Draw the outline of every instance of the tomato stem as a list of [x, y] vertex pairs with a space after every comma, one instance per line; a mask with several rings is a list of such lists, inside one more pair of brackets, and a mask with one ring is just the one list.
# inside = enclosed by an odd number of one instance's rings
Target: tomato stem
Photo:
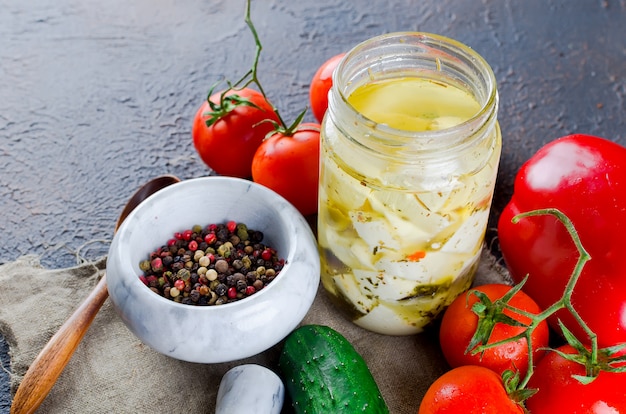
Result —
[[[529, 394], [524, 391], [534, 371], [532, 341], [531, 337], [534, 330], [543, 322], [560, 310], [565, 309], [574, 317], [576, 321], [586, 334], [590, 343], [590, 348], [588, 352], [580, 341], [561, 323], [561, 330], [568, 343], [578, 349], [581, 355], [571, 359], [585, 365], [587, 377], [581, 377], [581, 381], [591, 382], [602, 370], [622, 371], [621, 367], [613, 367], [612, 362], [624, 360], [625, 356], [610, 359], [617, 350], [623, 348], [626, 344], [602, 350], [603, 357], [608, 355], [608, 361], [599, 361], [599, 352], [596, 333], [592, 331], [576, 310], [572, 303], [572, 294], [581, 275], [585, 265], [592, 258], [584, 247], [575, 227], [569, 218], [559, 210], [554, 208], [547, 208], [521, 213], [511, 219], [514, 224], [527, 217], [543, 215], [552, 215], [562, 223], [570, 236], [579, 254], [579, 257], [561, 296], [556, 302], [536, 315], [517, 308], [507, 303], [510, 298], [506, 296], [493, 302], [493, 308], [497, 314], [505, 309], [527, 318], [531, 321], [523, 332], [511, 338], [488, 344], [483, 340], [482, 344], [473, 347], [472, 352], [476, 353], [483, 352], [487, 349], [497, 347], [506, 343], [526, 339], [528, 350], [528, 369], [522, 381], [516, 382], [513, 390], [508, 390], [513, 394], [517, 394], [526, 398]], [[512, 289], [519, 291], [529, 276]], [[477, 334], [481, 329], [481, 315], [476, 312], [479, 317], [479, 325], [477, 329]], [[486, 338], [491, 334], [488, 330]], [[486, 320], [485, 324], [493, 323]], [[483, 309], [482, 313], [489, 312]]]
[[[572, 304], [571, 299], [573, 291], [582, 273], [584, 266], [592, 258], [584, 247], [575, 227], [569, 218], [559, 210], [554, 208], [540, 209], [519, 214], [513, 218], [513, 223], [517, 223], [522, 218], [540, 215], [553, 215], [563, 224], [570, 237], [574, 243], [579, 255], [577, 262], [560, 299], [559, 300], [532, 319], [531, 327], [536, 327], [541, 321], [546, 319], [562, 309], [567, 309], [587, 335], [590, 342], [591, 350], [591, 357], [590, 366], [597, 364], [598, 345], [597, 344], [597, 335], [592, 331], [581, 317]], [[523, 382], [523, 385], [527, 384], [528, 376]], [[589, 371], [588, 374], [593, 374]]]
[[[211, 88], [207, 98], [211, 111], [207, 113], [207, 126], [210, 126], [216, 122], [231, 111], [238, 106], [244, 105], [255, 106], [251, 102], [237, 95], [236, 91], [241, 90], [254, 84], [258, 90], [266, 101], [272, 107], [272, 111], [276, 116], [279, 122], [271, 121], [275, 129], [268, 136], [277, 132], [287, 136], [292, 136], [298, 129], [302, 122], [308, 108], [307, 107], [298, 115], [293, 123], [289, 125], [285, 122], [277, 107], [268, 99], [258, 75], [258, 66], [263, 48], [260, 38], [251, 18], [251, 0], [246, 0], [245, 21], [253, 37], [256, 48], [252, 67], [242, 76], [237, 81], [233, 82], [226, 80], [227, 88], [221, 92], [219, 103], [212, 102], [210, 98], [216, 85]], [[232, 90], [236, 93], [229, 94]]]
[[252, 66], [244, 75], [234, 82], [226, 81], [228, 87], [220, 96], [220, 101], [219, 105], [214, 104], [207, 98], [213, 111], [211, 114], [215, 121], [238, 105], [245, 105], [245, 102], [240, 102], [236, 94], [226, 96], [227, 92], [240, 90], [254, 84], [259, 91], [271, 107], [279, 121], [274, 126], [276, 131], [282, 132], [285, 135], [293, 135], [293, 134], [301, 122], [307, 109], [305, 108], [298, 116], [292, 125], [287, 125], [276, 106], [274, 106], [268, 98], [258, 76], [258, 66], [263, 48], [260, 38], [251, 18], [251, 0], [246, 0], [245, 22], [253, 36], [256, 48]]

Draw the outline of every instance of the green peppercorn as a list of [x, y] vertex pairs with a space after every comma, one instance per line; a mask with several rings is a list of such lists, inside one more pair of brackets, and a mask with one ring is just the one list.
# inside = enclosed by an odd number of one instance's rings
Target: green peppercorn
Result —
[[236, 229], [236, 233], [240, 240], [244, 241], [248, 240], [249, 236], [247, 226], [243, 223], [238, 223]]
[[191, 275], [190, 271], [187, 269], [182, 269], [177, 272], [177, 278], [180, 279], [181, 279], [186, 282], [190, 279]]
[[149, 260], [145, 260], [141, 261], [139, 266], [141, 271], [144, 272], [151, 270], [151, 261]]
[[229, 245], [231, 244], [228, 242], [219, 246], [217, 250], [217, 254], [221, 256], [226, 258], [230, 257], [231, 253]]

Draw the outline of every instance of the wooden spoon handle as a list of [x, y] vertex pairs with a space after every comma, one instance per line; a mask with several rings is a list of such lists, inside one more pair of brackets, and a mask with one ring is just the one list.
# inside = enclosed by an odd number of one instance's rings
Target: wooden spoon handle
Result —
[[109, 295], [104, 274], [94, 289], [60, 328], [41, 351], [29, 368], [19, 386], [12, 403], [10, 414], [21, 414], [34, 413], [46, 397], [72, 356], [102, 305]]

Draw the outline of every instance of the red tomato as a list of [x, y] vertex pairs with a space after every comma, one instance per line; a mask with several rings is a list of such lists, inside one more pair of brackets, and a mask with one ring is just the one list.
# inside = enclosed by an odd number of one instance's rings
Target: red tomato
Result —
[[418, 414], [509, 414], [513, 413], [518, 414], [524, 413], [523, 408], [518, 404], [509, 398], [503, 384], [501, 377], [493, 371], [487, 368], [473, 365], [467, 365], [455, 368], [445, 373], [431, 384], [420, 404]]
[[[247, 100], [257, 107], [244, 104], [234, 105], [228, 104], [224, 105], [223, 112], [211, 126], [207, 126], [206, 120], [211, 118], [208, 114], [212, 110], [207, 100], [202, 104], [195, 115], [192, 127], [192, 136], [194, 145], [201, 159], [206, 164], [218, 174], [246, 178], [250, 177], [252, 160], [255, 152], [266, 136], [275, 128], [271, 122], [263, 122], [268, 119], [278, 123], [278, 118], [271, 105], [260, 92], [249, 88], [245, 88], [240, 90], [227, 92], [226, 96], [230, 97], [236, 95]], [[211, 102], [219, 105], [221, 92], [210, 95]]]
[[275, 191], [289, 201], [304, 215], [314, 214], [317, 210], [319, 177], [320, 129], [320, 124], [305, 123], [299, 126], [293, 135], [285, 135], [281, 133], [276, 133], [262, 143], [256, 152], [252, 164], [252, 177], [254, 181]]
[[345, 52], [332, 57], [322, 64], [314, 75], [310, 85], [309, 96], [312, 111], [317, 120], [321, 123], [328, 106], [328, 93], [332, 85], [332, 76], [335, 69], [345, 54]]
[[[482, 354], [473, 354], [465, 352], [476, 330], [479, 317], [472, 311], [472, 307], [478, 300], [477, 296], [470, 293], [468, 297], [465, 293], [456, 298], [446, 310], [442, 319], [439, 335], [441, 348], [448, 364], [453, 368], [464, 365], [480, 365], [491, 369], [497, 373], [502, 374], [506, 369], [519, 370], [521, 376], [525, 376], [528, 366], [528, 351], [526, 338], [488, 349]], [[543, 348], [548, 346], [549, 338], [549, 330], [547, 322], [543, 321], [535, 329], [531, 335], [534, 363], [538, 362], [544, 354]], [[502, 323], [496, 323], [488, 343], [492, 343], [511, 338], [523, 332], [525, 327], [516, 327]], [[537, 314], [542, 311], [534, 300], [520, 290], [511, 299], [508, 303], [512, 306], [526, 312]], [[513, 288], [504, 284], [489, 284], [480, 286], [474, 289], [486, 294], [492, 302], [502, 297]], [[505, 315], [525, 324], [530, 323], [530, 319], [508, 310], [503, 311]]]
[[[536, 368], [530, 380], [527, 388], [539, 391], [526, 401], [526, 406], [532, 414], [552, 414], [557, 413], [580, 414], [613, 414], [626, 413], [626, 373], [601, 372], [595, 380], [585, 386], [571, 375], [585, 375], [585, 369], [583, 365], [567, 360], [555, 352], [549, 352], [541, 361]], [[576, 353], [570, 345], [565, 345], [557, 349], [567, 354]]]
[[[515, 180], [513, 197], [503, 211], [498, 224], [498, 239], [505, 262], [513, 278], [518, 282], [528, 275], [524, 290], [543, 308], [550, 306], [561, 297], [579, 256], [577, 249], [565, 228], [553, 215], [527, 217], [514, 224], [510, 220], [517, 214], [543, 208], [557, 208], [572, 221], [585, 248], [592, 258], [585, 266], [572, 294], [573, 306], [587, 324], [597, 335], [599, 345], [604, 347], [626, 342], [626, 256], [624, 252], [624, 236], [626, 232], [626, 148], [608, 140], [586, 135], [570, 135], [548, 143], [528, 160], [520, 169]], [[557, 317], [582, 341], [586, 341], [586, 335], [569, 312], [562, 310], [550, 322], [557, 329]]]

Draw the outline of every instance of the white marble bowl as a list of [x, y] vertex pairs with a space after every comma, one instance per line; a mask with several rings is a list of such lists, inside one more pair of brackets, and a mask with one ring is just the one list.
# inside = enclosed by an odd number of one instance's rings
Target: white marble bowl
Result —
[[[200, 363], [214, 363], [232, 361], [249, 357], [265, 351], [282, 340], [301, 322], [314, 300], [319, 283], [320, 273], [319, 255], [315, 238], [307, 222], [297, 210], [283, 198], [265, 187], [246, 180], [227, 177], [204, 177], [182, 181], [161, 190], [141, 203], [127, 218], [119, 228], [110, 247], [107, 263], [107, 281], [110, 297], [116, 310], [130, 330], [144, 343], [162, 354], [185, 361]], [[233, 219], [265, 234], [263, 243], [276, 249], [279, 256], [286, 260], [285, 266], [276, 278], [262, 290], [236, 302], [214, 306], [197, 306], [176, 303], [153, 292], [140, 281], [139, 263], [176, 233], [192, 226], [223, 222]]]

